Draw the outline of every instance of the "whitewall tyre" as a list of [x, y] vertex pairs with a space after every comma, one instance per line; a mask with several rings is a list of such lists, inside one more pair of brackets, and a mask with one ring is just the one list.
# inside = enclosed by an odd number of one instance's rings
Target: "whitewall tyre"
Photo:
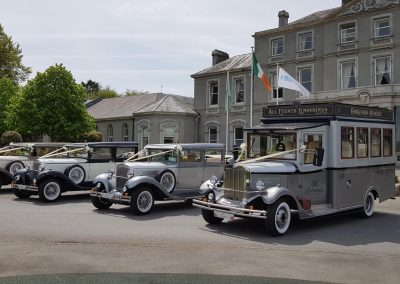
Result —
[[291, 212], [290, 208], [288, 204], [285, 199], [280, 199], [273, 204], [267, 207], [266, 228], [269, 233], [273, 236], [281, 236], [285, 234], [288, 230], [291, 222]]
[[53, 202], [57, 200], [58, 200], [61, 195], [62, 191], [62, 187], [60, 182], [56, 180], [52, 179], [48, 180], [47, 180], [40, 183], [38, 190], [39, 197], [42, 201], [47, 202]]
[[130, 208], [132, 209], [135, 214], [140, 215], [144, 215], [149, 214], [153, 207], [154, 203], [154, 197], [151, 189], [150, 189], [146, 187], [140, 187], [142, 188], [134, 189], [131, 198]]

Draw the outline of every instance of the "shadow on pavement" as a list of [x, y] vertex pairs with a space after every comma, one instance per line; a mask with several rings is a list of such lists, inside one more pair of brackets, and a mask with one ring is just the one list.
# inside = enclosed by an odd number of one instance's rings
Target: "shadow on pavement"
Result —
[[66, 274], [46, 275], [24, 276], [6, 277], [0, 278], [0, 282], [5, 284], [12, 283], [26, 283], [33, 284], [58, 283], [56, 284], [73, 283], [78, 284], [83, 283], [87, 284], [88, 283], [98, 284], [103, 283], [158, 283], [188, 283], [192, 284], [203, 283], [229, 284], [242, 283], [256, 284], [261, 283], [269, 283], [284, 284], [295, 283], [299, 284], [308, 283], [328, 283], [326, 282], [315, 282], [289, 279], [271, 278], [262, 277], [240, 276], [209, 275], [191, 274], [148, 274], [140, 273], [136, 274], [130, 273], [103, 273], [99, 274]]
[[153, 208], [151, 212], [147, 215], [135, 215], [131, 210], [129, 206], [123, 205], [119, 206], [114, 204], [109, 209], [101, 210], [97, 209], [93, 207], [93, 212], [99, 214], [104, 215], [131, 219], [137, 221], [145, 221], [158, 219], [166, 217], [181, 216], [197, 216], [201, 215], [201, 212], [192, 206], [191, 202], [179, 201], [160, 201], [155, 203]]
[[57, 201], [53, 202], [44, 202], [39, 199], [38, 195], [32, 195], [31, 197], [27, 198], [21, 198], [15, 197], [13, 194], [13, 200], [18, 202], [25, 203], [33, 204], [39, 206], [56, 206], [62, 204], [66, 204], [87, 203], [91, 203], [90, 198], [89, 192], [87, 191], [80, 191], [76, 192], [71, 192], [63, 193], [59, 199]]
[[299, 220], [295, 214], [288, 232], [283, 237], [271, 237], [265, 230], [264, 222], [260, 220], [236, 219], [216, 225], [205, 225], [207, 231], [237, 238], [245, 239], [262, 243], [290, 245], [302, 245], [311, 243], [317, 241], [345, 246], [367, 245], [368, 244], [389, 242], [391, 243], [400, 244], [400, 233], [399, 226], [394, 224], [400, 224], [400, 214], [396, 214], [377, 212], [370, 218], [360, 218], [356, 213], [352, 213], [322, 217], [314, 219], [304, 220]]

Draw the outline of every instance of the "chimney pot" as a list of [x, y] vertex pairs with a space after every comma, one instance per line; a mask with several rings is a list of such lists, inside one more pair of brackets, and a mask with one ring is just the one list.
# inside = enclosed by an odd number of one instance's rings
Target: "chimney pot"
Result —
[[288, 25], [289, 13], [287, 11], [283, 10], [281, 12], [280, 10], [278, 14], [279, 22], [279, 28], [281, 28], [287, 25]]
[[213, 66], [222, 62], [228, 59], [229, 59], [229, 54], [225, 52], [216, 49], [212, 51], [212, 66]]

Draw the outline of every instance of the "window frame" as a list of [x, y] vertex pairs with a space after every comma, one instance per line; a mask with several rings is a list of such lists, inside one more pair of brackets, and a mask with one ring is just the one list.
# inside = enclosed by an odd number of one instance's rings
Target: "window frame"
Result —
[[[313, 73], [313, 67], [312, 65], [309, 65], [305, 66], [301, 66], [297, 67], [297, 71], [299, 83], [303, 85], [309, 92], [312, 92], [313, 90], [313, 80], [314, 82]], [[310, 82], [309, 80], [310, 85], [310, 89], [307, 88], [303, 83], [304, 83], [301, 78], [301, 71], [305, 70], [308, 69], [310, 70]]]
[[[355, 147], [354, 142], [355, 134], [354, 127], [350, 126], [341, 126], [341, 142], [342, 140], [341, 147], [341, 159], [345, 160], [354, 159], [355, 155]], [[344, 133], [352, 136], [349, 136], [351, 141], [352, 156], [350, 157], [344, 157], [343, 154], [343, 141], [344, 141], [343, 137], [344, 131], [345, 129], [350, 130], [352, 130], [350, 134]]]
[[[298, 33], [297, 36], [297, 51], [301, 52], [305, 51], [309, 51], [314, 49], [314, 33], [311, 29], [310, 31], [303, 31]], [[311, 37], [311, 44], [310, 48], [302, 48], [301, 44], [302, 42], [301, 40], [302, 36], [307, 36], [305, 35], [310, 35]]]
[[108, 124], [107, 129], [107, 141], [109, 142], [113, 142], [113, 126], [112, 124]]
[[[218, 128], [214, 126], [211, 126], [207, 129], [209, 130], [208, 133], [208, 139], [209, 143], [218, 143]], [[210, 137], [213, 135], [215, 135], [215, 140]], [[215, 130], [215, 134], [213, 133], [212, 135], [211, 130]], [[214, 141], [216, 142], [213, 142]]]
[[[370, 138], [371, 158], [375, 158], [382, 157], [382, 129], [380, 128], [375, 127], [371, 127], [370, 130]], [[377, 143], [373, 143], [373, 132], [374, 130], [378, 130], [379, 132], [379, 155], [374, 155], [373, 149], [372, 149], [374, 144], [375, 146], [376, 144]]]
[[[353, 89], [358, 87], [358, 58], [348, 58], [340, 60], [338, 62], [339, 73], [340, 87], [341, 90], [349, 89]], [[354, 86], [350, 87], [344, 87], [344, 78], [353, 78], [351, 76], [345, 77], [343, 76], [343, 72], [344, 70], [343, 65], [348, 63], [354, 63]], [[350, 82], [351, 79], [349, 79]]]
[[[379, 38], [388, 37], [392, 36], [393, 32], [393, 26], [392, 19], [391, 15], [381, 15], [381, 16], [373, 18], [373, 37], [375, 38]], [[389, 25], [383, 28], [377, 27], [377, 23], [382, 22], [380, 21], [387, 20]], [[379, 32], [382, 29], [386, 28], [389, 27], [389, 32], [388, 34], [380, 35]]]
[[[368, 127], [356, 127], [356, 138], [357, 136], [356, 143], [356, 153], [357, 159], [362, 159], [369, 158], [369, 145], [370, 141], [369, 129]], [[365, 156], [360, 155], [360, 145], [365, 144], [366, 144], [365, 155]], [[359, 141], [361, 140], [360, 136], [360, 131], [362, 131], [362, 130], [366, 131], [366, 137], [361, 138], [364, 140], [361, 142], [367, 142], [365, 143], [360, 143]]]
[[277, 96], [276, 89], [277, 73], [275, 72], [270, 72], [270, 81], [272, 89], [271, 100], [273, 101], [277, 101], [278, 99], [278, 102], [283, 100], [283, 97], [284, 91], [282, 87], [278, 88], [278, 98]]
[[[382, 133], [382, 139], [383, 139], [382, 143], [383, 157], [391, 157], [393, 154], [393, 129], [389, 128], [383, 128]], [[389, 149], [390, 150], [388, 155], [385, 155], [385, 137], [389, 137], [390, 138]], [[390, 135], [386, 134], [385, 136], [385, 133], [386, 131], [390, 131]]]
[[129, 141], [129, 128], [127, 123], [124, 123], [122, 129], [122, 141]]
[[[379, 55], [374, 55], [373, 58], [373, 66], [374, 82], [375, 86], [383, 86], [392, 84], [393, 78], [393, 58], [392, 54], [381, 54]], [[389, 72], [386, 72], [384, 71], [380, 73], [377, 72], [377, 66], [378, 68], [377, 60], [382, 59], [386, 59], [384, 58], [389, 58]], [[390, 79], [389, 83], [385, 84], [378, 84], [378, 75], [383, 74], [384, 74], [387, 73], [389, 74], [389, 79]]]
[[[239, 146], [244, 142], [244, 127], [240, 126], [238, 127], [234, 127], [234, 145]], [[241, 137], [243, 138], [237, 138], [237, 136], [238, 132], [237, 132], [240, 128], [242, 133]], [[240, 139], [241, 143], [237, 143], [237, 141], [239, 141]]]
[[[219, 80], [209, 80], [207, 85], [208, 89], [207, 91], [208, 93], [208, 106], [211, 107], [218, 107], [219, 105], [219, 99], [220, 87]], [[217, 88], [217, 90], [215, 93], [212, 89], [212, 85], [214, 85], [215, 84]], [[216, 99], [216, 103], [214, 104], [212, 104], [212, 102], [215, 95]]]
[[[285, 51], [285, 42], [284, 37], [278, 37], [270, 39], [270, 53], [272, 57], [279, 56], [280, 56], [284, 55]], [[280, 49], [279, 42], [278, 45], [275, 49], [274, 43], [280, 41], [283, 43], [281, 44], [282, 52], [280, 53], [278, 53], [279, 47]]]
[[[358, 29], [357, 22], [355, 21], [349, 21], [351, 22], [340, 23], [339, 26], [339, 43], [342, 44], [354, 43], [355, 42], [358, 40]], [[354, 24], [354, 39], [352, 40], [346, 40], [345, 42], [343, 35], [344, 34], [343, 31], [346, 31], [353, 28], [344, 28], [344, 27], [352, 24]], [[348, 34], [347, 32], [346, 35]]]
[[[232, 88], [234, 96], [234, 104], [236, 105], [240, 105], [245, 104], [245, 92], [246, 88], [245, 83], [245, 77], [243, 76], [237, 76], [232, 78], [232, 84], [233, 84]], [[237, 90], [236, 87], [236, 81], [237, 81], [240, 80], [243, 82], [243, 90]], [[241, 91], [243, 92], [242, 97], [243, 95], [243, 101], [239, 102], [237, 101], [238, 97], [238, 92], [239, 92]]]

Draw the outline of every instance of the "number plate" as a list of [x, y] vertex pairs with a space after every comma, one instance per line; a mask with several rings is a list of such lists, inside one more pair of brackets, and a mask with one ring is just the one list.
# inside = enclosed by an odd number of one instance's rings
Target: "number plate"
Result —
[[228, 219], [233, 219], [234, 217], [234, 215], [230, 213], [229, 213], [214, 211], [214, 216], [219, 218]]

